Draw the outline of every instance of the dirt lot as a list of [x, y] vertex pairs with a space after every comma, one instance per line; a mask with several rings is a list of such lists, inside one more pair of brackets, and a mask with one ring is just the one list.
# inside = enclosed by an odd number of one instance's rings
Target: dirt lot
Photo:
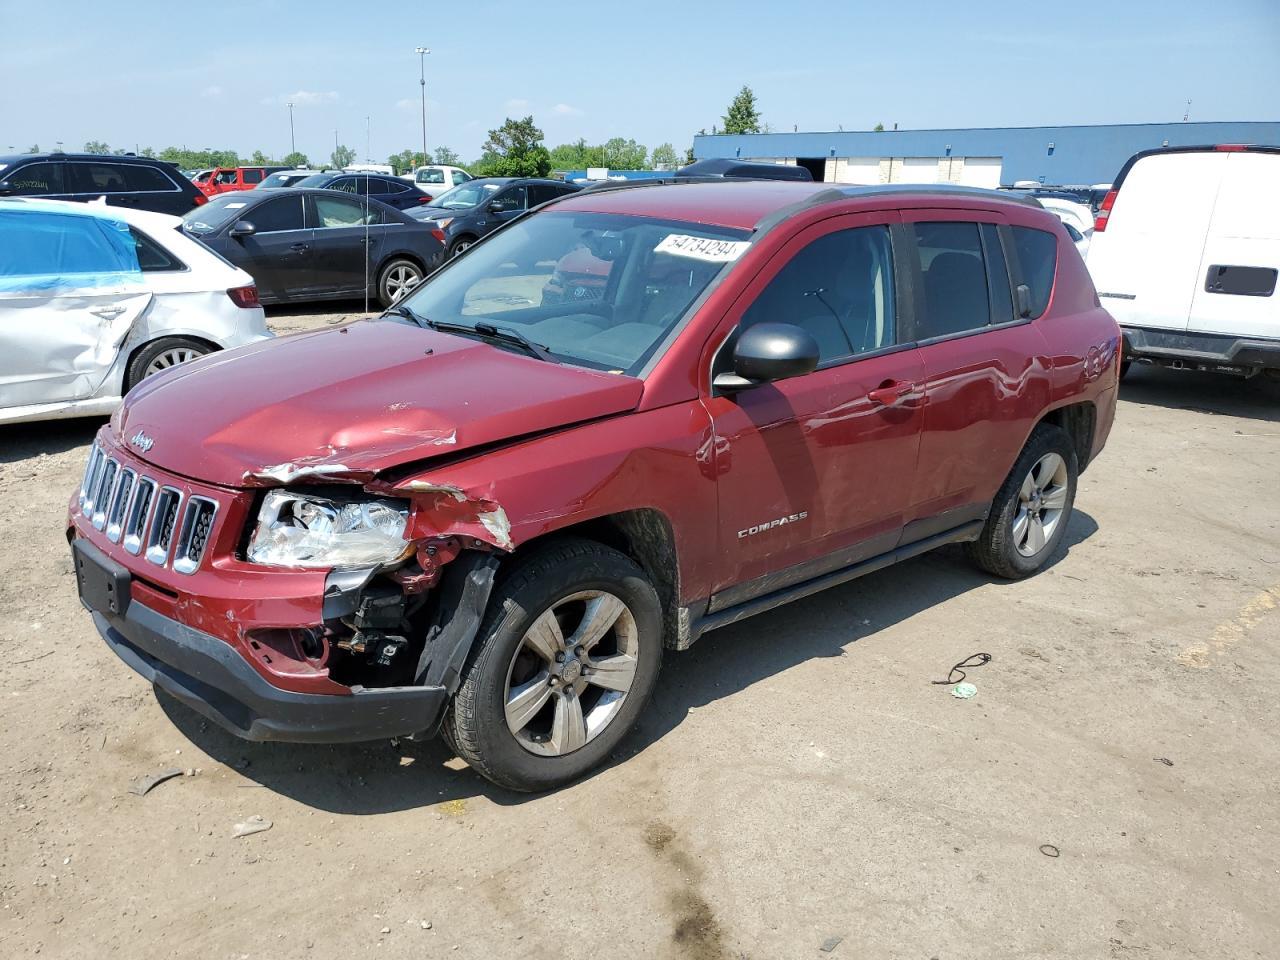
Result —
[[[77, 602], [62, 529], [66, 500], [78, 482], [96, 421], [0, 428], [0, 766], [0, 957], [236, 957], [697, 958], [1275, 957], [1280, 929], [1280, 492], [1280, 386], [1138, 369], [1126, 386], [1109, 448], [1083, 478], [1066, 552], [1050, 570], [1023, 584], [991, 583], [949, 549], [707, 636], [689, 653], [669, 658], [644, 725], [608, 770], [561, 792], [529, 798], [492, 789], [436, 743], [329, 748], [241, 743], [172, 702], [163, 702], [104, 647]], [[979, 694], [963, 701], [934, 684], [952, 663], [983, 650], [994, 659], [969, 674]], [[170, 766], [195, 771], [135, 797], [131, 782]], [[337, 317], [291, 311], [272, 318], [280, 331], [324, 324]], [[233, 825], [255, 814], [273, 822], [270, 831], [233, 840]]]

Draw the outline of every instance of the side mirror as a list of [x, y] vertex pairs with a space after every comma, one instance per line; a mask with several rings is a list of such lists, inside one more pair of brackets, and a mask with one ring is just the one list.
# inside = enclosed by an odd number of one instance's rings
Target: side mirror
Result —
[[7, 181], [0, 182], [0, 196], [8, 196], [14, 194], [17, 188], [15, 187]]
[[1029, 286], [1025, 284], [1018, 284], [1015, 289], [1017, 313], [1019, 319], [1030, 318], [1032, 311], [1032, 307], [1031, 292]]
[[498, 201], [491, 201], [487, 206], [488, 211], [495, 214], [499, 214], [507, 211], [506, 206]]
[[811, 334], [797, 326], [785, 323], [760, 323], [747, 328], [740, 333], [733, 354], [733, 372], [719, 374], [714, 381], [714, 387], [728, 391], [741, 390], [765, 383], [804, 375], [816, 369], [819, 359], [819, 346]]
[[256, 233], [256, 227], [252, 222], [245, 220], [239, 220], [234, 223], [227, 235], [234, 238], [240, 238], [252, 236]]

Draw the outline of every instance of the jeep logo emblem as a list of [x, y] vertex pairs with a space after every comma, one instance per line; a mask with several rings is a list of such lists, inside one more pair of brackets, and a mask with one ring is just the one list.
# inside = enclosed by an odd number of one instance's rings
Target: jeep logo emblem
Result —
[[134, 436], [130, 438], [130, 443], [144, 453], [149, 451], [154, 446], [154, 439], [148, 436], [140, 429]]

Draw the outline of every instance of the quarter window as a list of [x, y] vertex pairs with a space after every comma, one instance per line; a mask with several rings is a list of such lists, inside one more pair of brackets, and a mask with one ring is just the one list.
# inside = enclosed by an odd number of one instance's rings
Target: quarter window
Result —
[[991, 319], [987, 276], [978, 224], [971, 222], [917, 222], [906, 225], [913, 234], [922, 277], [922, 288], [916, 300], [916, 340], [926, 340], [987, 327]]
[[276, 198], [261, 204], [249, 211], [244, 218], [253, 224], [257, 233], [264, 233], [304, 229], [303, 196]]
[[744, 314], [742, 328], [764, 322], [783, 322], [806, 328], [819, 345], [821, 363], [837, 360], [885, 347], [896, 342], [895, 306], [891, 242], [887, 226], [875, 226], [838, 231], [817, 239], [796, 254], [770, 282]]
[[149, 237], [131, 226], [130, 230], [136, 249], [138, 263], [142, 272], [154, 272], [177, 271], [184, 270], [185, 266], [166, 250]]
[[1053, 234], [1029, 227], [1013, 226], [1012, 231], [1014, 244], [1021, 273], [1022, 282], [1028, 286], [1030, 293], [1032, 319], [1041, 316], [1047, 308], [1052, 291], [1056, 270], [1057, 240]]
[[3, 180], [13, 191], [13, 195], [37, 196], [69, 192], [65, 183], [65, 164], [42, 162], [26, 164], [13, 171]]
[[118, 168], [123, 172], [128, 189], [132, 192], [151, 192], [172, 191], [174, 187], [173, 183], [160, 171], [153, 167], [141, 164], [135, 165], [122, 165]]
[[1009, 276], [998, 229], [994, 224], [981, 224], [981, 230], [988, 275], [988, 281], [991, 304], [991, 323], [996, 324], [1011, 322], [1015, 319]]

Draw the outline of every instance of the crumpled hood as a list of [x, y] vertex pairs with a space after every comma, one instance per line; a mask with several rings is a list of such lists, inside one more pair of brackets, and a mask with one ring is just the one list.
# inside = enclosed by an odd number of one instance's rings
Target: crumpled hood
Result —
[[363, 479], [402, 463], [463, 450], [635, 409], [644, 385], [633, 378], [542, 361], [487, 344], [390, 320], [371, 321], [265, 342], [218, 354], [146, 380], [130, 393], [113, 424], [117, 441], [135, 455], [163, 469], [206, 482], [230, 486], [282, 485], [296, 479]]

